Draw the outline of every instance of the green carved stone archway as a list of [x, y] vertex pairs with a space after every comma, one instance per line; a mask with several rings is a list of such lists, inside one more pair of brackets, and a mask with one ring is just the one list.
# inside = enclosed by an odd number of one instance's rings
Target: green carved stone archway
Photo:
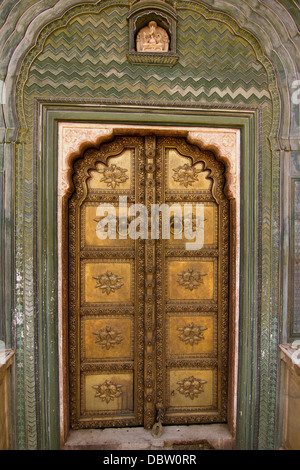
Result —
[[[10, 105], [4, 142], [12, 141], [13, 145], [3, 144], [6, 161], [14, 159], [14, 169], [10, 171], [15, 209], [14, 229], [7, 229], [7, 236], [13, 235], [14, 254], [13, 261], [6, 261], [14, 289], [7, 302], [12, 306], [13, 315], [6, 318], [7, 338], [16, 351], [15, 397], [17, 438], [19, 448], [59, 448], [58, 426], [59, 422], [58, 394], [57, 329], [56, 315], [57, 301], [55, 296], [57, 279], [56, 248], [56, 218], [57, 124], [59, 120], [165, 125], [203, 125], [240, 127], [243, 137], [242, 184], [243, 189], [242, 204], [243, 213], [242, 248], [243, 255], [240, 324], [239, 419], [237, 425], [237, 444], [240, 449], [255, 448], [267, 449], [275, 447], [277, 381], [278, 377], [278, 347], [281, 326], [280, 279], [281, 249], [280, 222], [280, 162], [282, 142], [293, 145], [293, 135], [279, 134], [282, 118], [278, 71], [255, 36], [242, 27], [242, 12], [238, 11], [236, 21], [232, 19], [233, 13], [220, 10], [218, 3], [179, 1], [173, 3], [178, 15], [177, 38], [178, 63], [173, 68], [141, 68], [126, 61], [128, 26], [127, 18], [131, 2], [107, 0], [92, 3], [84, 2], [61, 10], [30, 36], [32, 47], [20, 58], [14, 97]], [[18, 122], [17, 134], [8, 124]], [[110, 50], [109, 58], [103, 53]]]

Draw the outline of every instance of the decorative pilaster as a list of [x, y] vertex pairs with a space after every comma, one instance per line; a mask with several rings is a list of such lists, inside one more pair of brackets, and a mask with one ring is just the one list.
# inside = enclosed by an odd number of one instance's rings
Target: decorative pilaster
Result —
[[[148, 239], [145, 240], [145, 375], [145, 420], [144, 424], [147, 429], [150, 429], [154, 423], [156, 412], [156, 392], [154, 386], [155, 381], [156, 365], [155, 334], [156, 329], [155, 322], [156, 314], [155, 309], [156, 303], [155, 292], [156, 294], [155, 281], [155, 240], [151, 240], [151, 234], [149, 231]], [[145, 139], [145, 168], [146, 172], [145, 181], [145, 205], [147, 209], [149, 218], [151, 213], [151, 204], [155, 204], [155, 188], [154, 171], [155, 167], [154, 163], [156, 148], [156, 136], [147, 136]], [[149, 220], [148, 227], [151, 232], [151, 221]]]

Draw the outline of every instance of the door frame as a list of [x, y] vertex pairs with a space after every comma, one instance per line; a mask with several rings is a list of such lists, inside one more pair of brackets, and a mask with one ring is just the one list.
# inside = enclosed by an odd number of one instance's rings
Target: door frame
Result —
[[[255, 406], [259, 397], [256, 378], [258, 371], [257, 351], [258, 311], [258, 276], [259, 172], [261, 159], [260, 144], [257, 139], [255, 131], [260, 120], [259, 108], [236, 109], [235, 111], [223, 109], [166, 106], [162, 109], [159, 105], [151, 107], [141, 105], [131, 106], [125, 104], [117, 105], [104, 103], [95, 105], [78, 104], [72, 106], [66, 103], [54, 103], [39, 102], [40, 127], [37, 139], [41, 144], [37, 163], [38, 187], [38, 256], [40, 260], [38, 276], [39, 282], [39, 347], [41, 352], [38, 365], [40, 374], [41, 414], [44, 425], [44, 439], [48, 444], [48, 448], [62, 448], [66, 440], [69, 429], [67, 414], [67, 377], [65, 372], [67, 339], [65, 318], [62, 314], [64, 307], [58, 301], [64, 297], [58, 294], [66, 288], [64, 273], [66, 268], [60, 264], [59, 255], [67, 247], [63, 232], [57, 233], [62, 230], [61, 220], [65, 217], [65, 207], [58, 188], [59, 123], [66, 122], [93, 124], [100, 123], [119, 132], [130, 128], [144, 132], [146, 128], [159, 133], [173, 132], [181, 135], [204, 127], [238, 129], [241, 136], [240, 157], [241, 168], [240, 181], [241, 189], [240, 200], [241, 206], [240, 233], [236, 233], [240, 243], [240, 252], [239, 279], [243, 279], [236, 300], [239, 306], [235, 316], [231, 321], [232, 334], [229, 339], [235, 358], [230, 373], [231, 393], [232, 397], [230, 431], [238, 447], [242, 448], [256, 419]], [[239, 323], [238, 333], [235, 329]]]
[[[169, 321], [175, 318], [171, 312], [186, 310], [178, 310], [180, 301], [169, 293], [167, 303], [173, 304], [169, 311], [164, 303], [164, 291], [170, 281], [162, 278], [166, 275], [167, 266], [171, 266], [176, 260], [188, 262], [199, 261], [203, 262], [212, 261], [213, 254], [208, 254], [210, 246], [206, 245], [206, 255], [201, 249], [201, 257], [199, 252], [184, 253], [183, 245], [176, 248], [177, 254], [174, 259], [172, 249], [159, 240], [153, 245], [154, 241], [145, 240], [145, 246], [140, 242], [134, 243], [134, 246], [126, 246], [125, 253], [119, 246], [118, 254], [110, 252], [108, 243], [103, 247], [98, 246], [98, 250], [90, 258], [92, 247], [90, 242], [80, 242], [79, 225], [88, 223], [85, 216], [82, 220], [80, 214], [90, 204], [100, 204], [104, 197], [98, 195], [97, 202], [86, 178], [87, 172], [95, 170], [100, 160], [104, 162], [107, 157], [112, 164], [115, 158], [120, 157], [125, 149], [135, 148], [134, 165], [137, 172], [134, 178], [135, 186], [131, 180], [130, 195], [136, 202], [145, 200], [145, 204], [150, 211], [150, 203], [155, 201], [164, 204], [174, 204], [191, 199], [195, 203], [198, 197], [194, 187], [190, 189], [180, 189], [180, 196], [170, 188], [165, 179], [163, 168], [169, 160], [165, 152], [175, 147], [180, 156], [180, 160], [172, 168], [182, 164], [184, 158], [191, 157], [202, 164], [202, 156], [204, 163], [204, 168], [208, 170], [207, 175], [213, 182], [209, 194], [204, 195], [207, 204], [211, 204], [213, 200], [219, 207], [218, 215], [214, 214], [218, 219], [218, 258], [213, 258], [215, 272], [214, 281], [220, 286], [214, 290], [214, 307], [218, 304], [217, 324], [214, 322], [214, 338], [218, 340], [213, 353], [206, 352], [206, 357], [213, 361], [212, 356], [216, 362], [208, 367], [214, 378], [209, 380], [215, 382], [213, 396], [215, 401], [213, 406], [206, 412], [194, 409], [189, 411], [179, 411], [180, 407], [172, 411], [167, 409], [169, 405], [165, 404], [163, 423], [171, 425], [179, 425], [211, 423], [223, 423], [228, 421], [227, 404], [228, 381], [227, 372], [229, 361], [227, 348], [228, 338], [228, 314], [229, 304], [226, 296], [236, 298], [236, 293], [229, 282], [229, 227], [233, 225], [231, 232], [233, 240], [238, 223], [234, 221], [234, 213], [230, 218], [233, 224], [229, 224], [229, 206], [234, 204], [233, 198], [238, 189], [238, 183], [233, 184], [234, 176], [234, 169], [227, 171], [227, 184], [224, 185], [224, 165], [210, 151], [197, 152], [195, 145], [186, 144], [188, 140], [195, 142], [205, 139], [212, 145], [212, 138], [215, 145], [219, 144], [223, 162], [230, 148], [232, 154], [230, 162], [235, 169], [236, 157], [239, 161], [239, 131], [231, 129], [208, 129], [198, 128], [196, 132], [177, 129], [177, 133], [185, 133], [186, 137], [171, 136], [175, 132], [173, 127], [158, 131], [156, 127], [136, 130], [135, 126], [126, 127], [119, 129], [99, 126], [77, 125], [73, 123], [59, 123], [59, 140], [61, 144], [59, 155], [60, 169], [65, 168], [64, 172], [59, 171], [59, 195], [64, 201], [64, 195], [72, 194], [69, 199], [69, 212], [63, 220], [58, 213], [58, 218], [62, 227], [60, 239], [63, 243], [64, 224], [68, 224], [69, 230], [68, 238], [63, 246], [69, 245], [68, 280], [64, 280], [62, 274], [67, 258], [66, 250], [60, 250], [60, 262], [59, 277], [69, 290], [69, 308], [60, 308], [60, 319], [68, 321], [69, 331], [69, 348], [70, 400], [71, 408], [69, 414], [75, 429], [98, 429], [102, 427], [130, 427], [143, 425], [147, 429], [151, 429], [157, 418], [154, 397], [159, 401], [167, 399], [169, 382], [167, 386], [165, 380], [169, 381], [174, 370], [178, 373], [182, 368], [182, 362], [187, 361], [186, 368], [194, 369], [199, 367], [204, 375], [208, 364], [204, 365], [202, 356], [201, 366], [197, 365], [201, 355], [198, 350], [197, 361], [190, 356], [192, 351], [186, 356], [184, 351], [176, 358], [176, 353], [169, 350], [170, 345], [169, 340], [162, 343], [161, 327], [165, 334], [170, 326]], [[102, 307], [100, 312], [108, 314], [108, 304], [112, 307], [110, 298], [89, 300], [85, 297], [88, 291], [87, 285], [83, 288], [81, 301], [79, 301], [78, 294], [79, 285], [84, 281], [82, 277], [85, 270], [80, 271], [80, 266], [91, 267], [91, 263], [97, 263], [98, 270], [101, 262], [111, 263], [113, 258], [117, 258], [118, 264], [131, 261], [131, 267], [135, 266], [132, 272], [135, 287], [132, 301], [134, 306], [135, 341], [134, 356], [128, 355], [126, 359], [121, 355], [110, 359], [115, 363], [113, 369], [103, 368], [103, 362], [96, 364], [89, 364], [88, 344], [82, 336], [85, 329], [84, 324], [90, 322], [91, 318], [84, 315], [87, 307], [97, 314], [93, 321], [100, 321], [98, 308]], [[126, 363], [122, 365], [123, 372], [129, 373], [128, 366], [131, 362], [134, 372], [134, 407], [131, 414], [122, 409], [125, 414], [110, 415], [108, 411], [102, 414], [95, 409], [93, 414], [89, 408], [85, 409], [84, 401], [87, 391], [84, 379], [92, 380], [93, 375], [114, 374], [116, 383], [122, 383], [121, 363]], [[144, 302], [140, 300], [141, 292], [145, 283], [139, 267], [145, 263], [145, 272], [153, 273], [154, 259], [160, 252], [155, 270], [156, 288], [157, 294], [155, 315], [156, 321], [154, 319], [152, 284], [149, 275], [146, 281], [152, 285], [146, 289]], [[201, 310], [212, 318], [211, 303], [205, 295], [199, 302], [204, 306]], [[155, 346], [158, 353], [153, 355], [150, 351], [153, 340], [153, 325], [156, 322], [162, 325], [157, 332]], [[75, 167], [74, 176], [74, 185], [65, 180], [63, 186], [60, 177], [65, 176], [66, 168], [71, 172]], [[107, 194], [107, 187], [104, 182], [102, 188], [105, 193], [105, 201], [112, 203], [116, 201], [117, 196], [113, 193]], [[92, 147], [82, 154], [79, 148], [83, 145], [82, 138], [86, 146], [90, 140]], [[87, 251], [83, 260], [78, 251], [79, 245], [83, 243], [82, 249]], [[167, 357], [173, 362], [172, 366], [165, 363], [166, 371], [161, 375], [164, 369], [163, 365]], [[112, 311], [112, 319], [121, 314], [122, 305], [117, 311]], [[143, 400], [139, 383], [143, 376], [144, 383]], [[66, 295], [62, 290], [59, 296], [61, 306]], [[199, 310], [199, 320], [201, 324], [200, 306], [196, 307], [194, 299], [194, 312]], [[146, 379], [150, 374], [153, 378], [154, 386]], [[99, 138], [110, 141], [98, 145]], [[231, 315], [234, 316], [234, 301], [232, 300]], [[155, 133], [166, 133], [166, 136], [151, 135]], [[125, 164], [114, 162], [119, 166], [129, 168]], [[76, 153], [77, 149], [79, 158], [73, 163]], [[70, 136], [72, 136], [72, 149], [70, 152]], [[141, 363], [144, 351], [148, 351]], [[153, 177], [154, 165], [156, 177]], [[181, 303], [190, 302], [182, 299]], [[135, 252], [134, 260], [130, 259]], [[174, 310], [174, 302], [178, 304]], [[237, 264], [232, 257], [232, 263]], [[149, 309], [152, 316], [149, 319]], [[233, 246], [231, 251], [238, 248]], [[123, 329], [122, 336], [126, 336]], [[123, 278], [124, 284], [128, 281]], [[159, 350], [165, 353], [160, 355]], [[120, 194], [118, 188], [115, 192]], [[95, 304], [99, 301], [105, 303]], [[188, 372], [188, 377], [193, 372]], [[89, 276], [87, 272], [83, 276]], [[140, 346], [144, 341], [144, 347]], [[73, 186], [77, 187], [72, 191]], [[142, 156], [145, 160], [141, 161]], [[155, 163], [153, 160], [155, 154]]]

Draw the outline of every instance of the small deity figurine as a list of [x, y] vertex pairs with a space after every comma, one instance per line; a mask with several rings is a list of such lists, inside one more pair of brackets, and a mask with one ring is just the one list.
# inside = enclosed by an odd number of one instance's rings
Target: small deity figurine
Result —
[[157, 23], [154, 21], [150, 21], [148, 25], [140, 30], [137, 36], [136, 43], [136, 48], [138, 52], [167, 52], [169, 49], [169, 37], [167, 32], [162, 28], [157, 26]]

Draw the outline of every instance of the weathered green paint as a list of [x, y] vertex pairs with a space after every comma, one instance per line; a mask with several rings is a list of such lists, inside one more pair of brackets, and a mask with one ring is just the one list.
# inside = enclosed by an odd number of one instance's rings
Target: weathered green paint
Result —
[[239, 335], [239, 363], [238, 390], [237, 448], [244, 449], [253, 449], [257, 447], [257, 427], [259, 394], [257, 377], [259, 368], [258, 349], [258, 322], [257, 313], [259, 309], [257, 292], [259, 272], [258, 267], [258, 226], [259, 218], [258, 195], [259, 187], [258, 168], [259, 158], [256, 137], [257, 120], [251, 119], [248, 126], [245, 130], [243, 137], [241, 169], [241, 257]]
[[[4, 300], [4, 259], [3, 261], [4, 251], [3, 238], [1, 238], [0, 249], [0, 341], [5, 341], [5, 329], [6, 331], [5, 325], [6, 321], [5, 317]], [[4, 163], [4, 145], [0, 143], [0, 207], [4, 206], [3, 198], [5, 193], [4, 188], [4, 167], [3, 169]], [[3, 225], [4, 219], [2, 211], [0, 214], [0, 233], [3, 234]]]
[[57, 313], [58, 309], [57, 286], [58, 277], [57, 254], [57, 167], [58, 163], [54, 153], [49, 152], [49, 148], [53, 149], [57, 147], [58, 137], [55, 131], [55, 126], [50, 127], [43, 142], [43, 149], [37, 161], [38, 181], [38, 218], [40, 222], [38, 226], [38, 237], [37, 252], [40, 262], [38, 266], [40, 279], [38, 300], [39, 304], [39, 348], [40, 354], [38, 364], [39, 375], [42, 385], [40, 389], [42, 406], [41, 413], [40, 437], [41, 441], [40, 447], [44, 449], [54, 449], [59, 448], [59, 392], [58, 385], [59, 381], [58, 358], [58, 318]]

